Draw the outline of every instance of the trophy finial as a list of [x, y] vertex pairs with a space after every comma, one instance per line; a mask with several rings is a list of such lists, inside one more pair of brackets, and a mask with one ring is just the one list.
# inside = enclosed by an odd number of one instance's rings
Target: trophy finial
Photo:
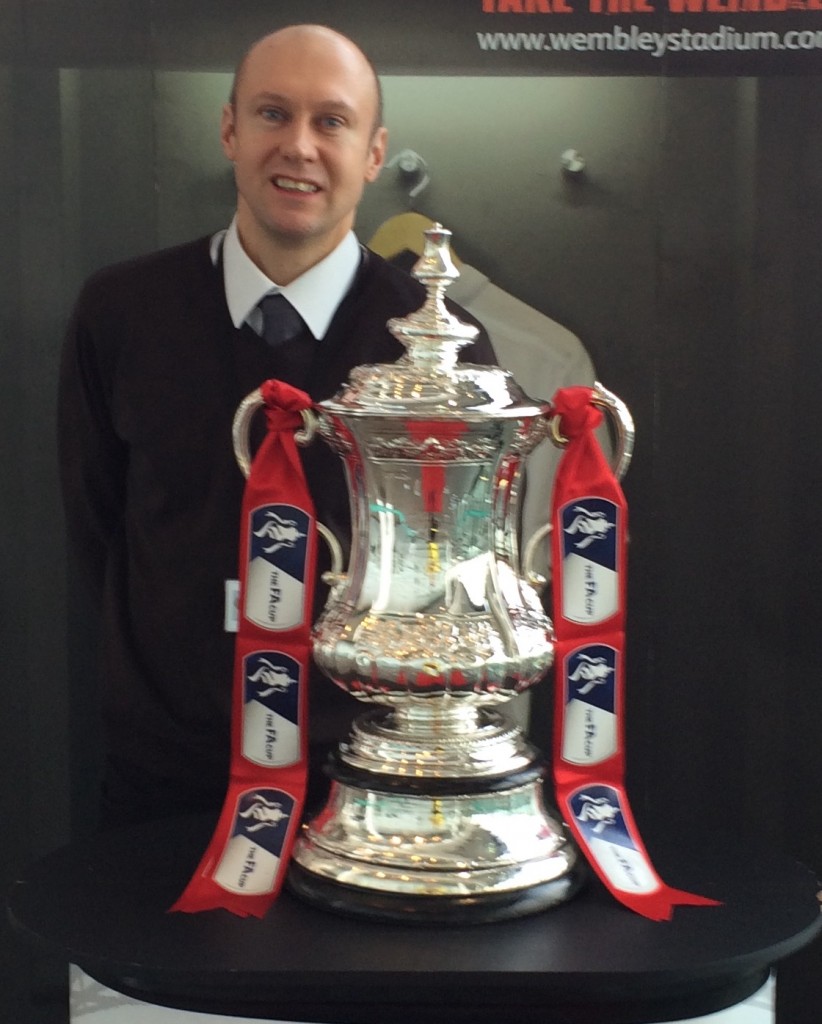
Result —
[[477, 327], [465, 323], [449, 312], [444, 303], [444, 294], [447, 287], [460, 276], [451, 254], [450, 243], [452, 233], [436, 222], [432, 227], [424, 231], [425, 241], [423, 253], [412, 269], [412, 275], [426, 287], [427, 297], [422, 307], [403, 318], [395, 318], [388, 321], [388, 329], [408, 350], [406, 357], [412, 365], [431, 370], [451, 371], [456, 364], [459, 349], [475, 340], [479, 332]]
[[412, 269], [412, 275], [427, 287], [441, 283], [442, 291], [460, 276], [452, 256], [451, 245], [452, 232], [445, 228], [439, 223], [435, 223], [432, 227], [424, 231], [425, 240], [423, 253]]

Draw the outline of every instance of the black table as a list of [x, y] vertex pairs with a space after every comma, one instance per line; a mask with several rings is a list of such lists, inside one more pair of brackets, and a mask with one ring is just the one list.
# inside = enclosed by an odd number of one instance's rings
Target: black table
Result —
[[710, 1013], [744, 1000], [766, 980], [771, 965], [810, 942], [822, 926], [815, 874], [789, 859], [731, 841], [685, 848], [658, 838], [649, 844], [659, 873], [671, 884], [723, 900], [722, 908], [678, 908], [672, 922], [653, 923], [616, 904], [595, 878], [572, 902], [538, 915], [509, 922], [459, 927], [389, 925], [345, 918], [307, 906], [285, 893], [264, 920], [241, 919], [222, 911], [191, 915], [165, 912], [186, 883], [210, 836], [212, 822], [192, 817], [112, 832], [60, 849], [34, 865], [12, 888], [8, 910], [17, 929], [112, 989], [154, 1004], [230, 1015], [347, 1024], [578, 1024], [643, 1024]]

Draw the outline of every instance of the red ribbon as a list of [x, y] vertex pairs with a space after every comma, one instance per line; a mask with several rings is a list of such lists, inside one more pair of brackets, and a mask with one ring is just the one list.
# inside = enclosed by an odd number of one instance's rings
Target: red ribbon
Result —
[[422, 463], [421, 475], [423, 503], [425, 511], [432, 515], [441, 513], [445, 486], [445, 464], [449, 461], [447, 452], [442, 452], [442, 445], [454, 440], [462, 435], [467, 428], [466, 424], [458, 420], [448, 421], [426, 421], [408, 420], [405, 425], [410, 437], [421, 443], [429, 442], [431, 459]]
[[308, 675], [316, 548], [315, 513], [293, 434], [302, 426], [301, 411], [313, 405], [307, 393], [272, 379], [260, 388], [265, 405], [268, 432], [252, 464], [242, 503], [239, 566], [239, 628], [236, 642], [232, 705], [231, 768], [227, 795], [212, 839], [189, 884], [171, 910], [189, 912], [223, 908], [241, 916], [263, 917], [281, 889], [303, 808], [307, 777]]
[[621, 488], [601, 450], [595, 434], [603, 416], [592, 402], [593, 389], [577, 387], [558, 390], [553, 401], [554, 413], [560, 417], [560, 431], [569, 440], [555, 479], [552, 507], [553, 612], [556, 637], [554, 776], [558, 806], [590, 864], [615, 898], [638, 913], [655, 920], [670, 920], [675, 905], [717, 905], [716, 901], [666, 886], [656, 873], [639, 834], [624, 787], [625, 747], [624, 738], [627, 505]]

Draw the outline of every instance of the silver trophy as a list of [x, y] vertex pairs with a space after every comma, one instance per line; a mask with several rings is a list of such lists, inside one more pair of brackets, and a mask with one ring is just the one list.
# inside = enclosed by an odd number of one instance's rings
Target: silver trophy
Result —
[[[334, 398], [319, 403], [300, 440], [307, 444], [317, 432], [344, 460], [350, 494], [353, 537], [348, 568], [343, 572], [337, 543], [327, 604], [313, 631], [314, 661], [336, 684], [367, 705], [328, 767], [333, 782], [327, 806], [302, 832], [295, 845], [288, 883], [300, 896], [322, 906], [372, 918], [450, 922], [498, 920], [539, 911], [571, 898], [583, 876], [579, 852], [543, 800], [544, 761], [503, 709], [507, 702], [543, 678], [553, 662], [553, 628], [538, 595], [544, 580], [532, 569], [533, 552], [551, 527], [539, 529], [519, 557], [518, 529], [524, 462], [534, 447], [549, 436], [560, 445], [550, 403], [530, 400], [504, 369], [457, 363], [459, 349], [474, 339], [478, 330], [451, 315], [443, 302], [444, 291], [459, 274], [450, 255], [450, 232], [437, 225], [426, 232], [425, 251], [412, 272], [428, 289], [422, 308], [387, 325], [408, 350], [395, 364], [359, 366]], [[629, 461], [633, 435], [630, 417], [620, 401], [598, 386], [595, 400], [612, 414], [617, 443], [616, 470], [621, 475]], [[239, 464], [248, 468], [248, 422], [261, 401], [256, 391], [240, 407], [234, 425]]]

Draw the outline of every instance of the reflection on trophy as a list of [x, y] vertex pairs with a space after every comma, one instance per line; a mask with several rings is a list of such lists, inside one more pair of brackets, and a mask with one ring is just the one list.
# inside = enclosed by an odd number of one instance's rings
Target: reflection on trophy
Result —
[[[332, 568], [330, 597], [312, 635], [315, 663], [338, 685], [367, 705], [328, 767], [333, 785], [327, 805], [296, 841], [289, 881], [292, 890], [315, 904], [373, 918], [454, 922], [496, 920], [532, 913], [569, 899], [584, 875], [578, 851], [543, 801], [544, 764], [540, 755], [502, 710], [507, 702], [543, 678], [553, 660], [553, 627], [541, 604], [529, 552], [520, 560], [517, 532], [525, 457], [552, 432], [551, 404], [529, 399], [503, 369], [457, 363], [458, 353], [478, 332], [447, 312], [443, 292], [458, 275], [449, 252], [450, 233], [438, 225], [426, 232], [426, 249], [412, 272], [428, 289], [422, 308], [387, 325], [408, 350], [396, 364], [358, 367], [338, 395], [317, 405], [316, 430], [344, 461], [350, 492], [353, 534], [349, 566]], [[619, 402], [602, 390], [601, 403], [616, 413], [618, 434], [625, 437]]]

